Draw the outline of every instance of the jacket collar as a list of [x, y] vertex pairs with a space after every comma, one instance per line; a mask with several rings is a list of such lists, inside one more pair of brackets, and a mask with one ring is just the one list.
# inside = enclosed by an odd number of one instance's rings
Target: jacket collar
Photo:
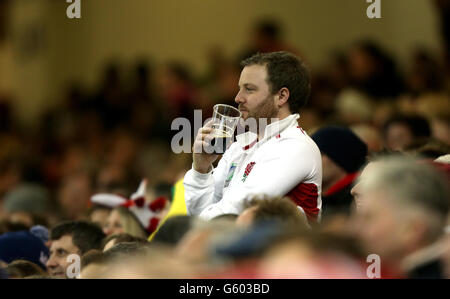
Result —
[[[262, 143], [277, 135], [281, 132], [287, 128], [292, 126], [297, 125], [297, 120], [300, 118], [299, 114], [292, 114], [287, 117], [281, 120], [272, 123], [266, 126], [264, 133], [264, 136], [259, 142]], [[236, 136], [236, 140], [242, 149], [245, 150], [249, 149], [258, 142], [258, 136], [256, 133], [249, 131]]]

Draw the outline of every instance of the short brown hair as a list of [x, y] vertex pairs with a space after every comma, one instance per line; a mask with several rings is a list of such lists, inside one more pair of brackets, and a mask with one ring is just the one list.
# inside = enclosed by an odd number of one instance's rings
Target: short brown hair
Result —
[[299, 226], [303, 227], [308, 227], [307, 221], [306, 217], [291, 200], [287, 197], [269, 197], [264, 195], [262, 196], [257, 196], [247, 200], [247, 201], [244, 205], [245, 208], [255, 208], [253, 216], [253, 223], [263, 222], [268, 221], [275, 221], [284, 224]]
[[101, 264], [106, 260], [104, 255], [102, 251], [96, 249], [92, 249], [85, 253], [81, 258], [81, 269], [83, 269], [90, 264]]
[[16, 260], [8, 264], [8, 265], [6, 269], [7, 272], [10, 277], [21, 278], [23, 278], [35, 275], [40, 275], [45, 276], [46, 272], [43, 270], [37, 265], [29, 261], [25, 260]]
[[113, 243], [116, 244], [126, 242], [132, 242], [147, 243], [147, 240], [143, 238], [133, 236], [129, 234], [125, 233], [119, 233], [121, 234], [116, 234], [110, 235], [104, 238], [102, 242], [102, 248], [103, 250], [106, 245], [107, 244], [112, 240], [116, 241]]
[[254, 65], [262, 65], [266, 67], [268, 78], [267, 78], [271, 93], [274, 94], [278, 92], [283, 87], [289, 89], [289, 97], [288, 102], [291, 113], [296, 113], [306, 104], [311, 91], [310, 74], [304, 62], [291, 53], [280, 51], [281, 52], [263, 53], [258, 53], [242, 61], [240, 66], [244, 67]]

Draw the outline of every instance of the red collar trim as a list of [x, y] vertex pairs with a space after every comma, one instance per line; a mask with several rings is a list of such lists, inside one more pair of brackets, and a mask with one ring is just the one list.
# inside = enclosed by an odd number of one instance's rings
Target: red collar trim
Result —
[[347, 175], [343, 178], [337, 182], [326, 191], [324, 195], [327, 196], [333, 195], [334, 194], [340, 191], [352, 183], [359, 174], [360, 173], [356, 172]]
[[244, 147], [243, 146], [243, 150], [247, 150], [254, 146], [257, 142], [258, 139], [255, 139], [252, 143]]

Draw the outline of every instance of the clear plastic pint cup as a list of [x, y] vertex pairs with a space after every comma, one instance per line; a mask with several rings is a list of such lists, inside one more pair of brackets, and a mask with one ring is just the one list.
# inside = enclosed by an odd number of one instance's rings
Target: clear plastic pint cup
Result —
[[232, 106], [227, 105], [223, 104], [218, 104], [213, 107], [213, 111], [212, 128], [213, 128], [212, 135], [213, 138], [210, 143], [214, 150], [213, 152], [217, 154], [223, 154], [228, 147], [232, 140], [233, 135], [242, 114], [238, 109]]

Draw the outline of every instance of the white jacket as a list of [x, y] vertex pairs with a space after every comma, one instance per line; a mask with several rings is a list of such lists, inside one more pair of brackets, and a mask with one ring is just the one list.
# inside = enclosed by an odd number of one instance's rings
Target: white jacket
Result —
[[262, 194], [270, 196], [288, 196], [303, 210], [310, 221], [316, 222], [320, 219], [322, 170], [320, 151], [315, 143], [300, 127], [297, 121], [300, 115], [294, 114], [284, 119], [266, 126], [263, 139], [257, 142], [257, 134], [250, 132], [238, 135], [236, 140], [225, 153], [216, 168], [205, 174], [201, 174], [193, 169], [189, 170], [184, 177], [185, 199], [188, 215], [198, 215], [202, 218], [208, 220], [223, 214], [240, 214], [243, 210], [243, 202], [249, 195]]

